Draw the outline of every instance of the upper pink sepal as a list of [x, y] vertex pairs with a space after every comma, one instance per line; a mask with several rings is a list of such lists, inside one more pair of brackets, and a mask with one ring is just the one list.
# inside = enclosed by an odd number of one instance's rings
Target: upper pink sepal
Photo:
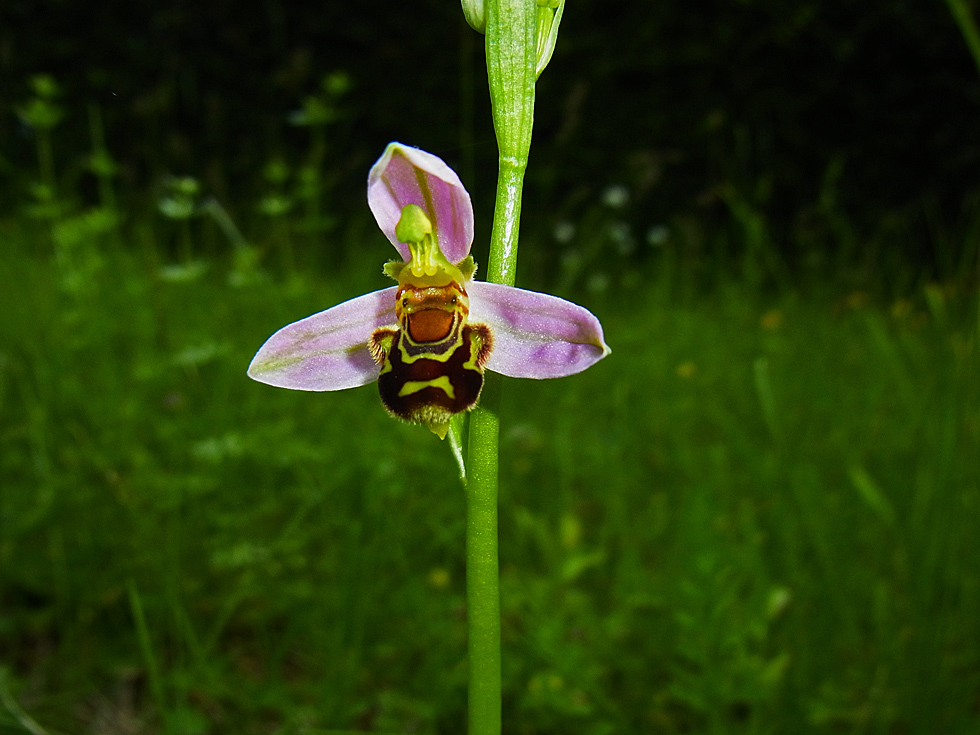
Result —
[[368, 202], [380, 228], [402, 256], [403, 262], [409, 262], [411, 257], [408, 247], [397, 239], [395, 229], [404, 207], [410, 203], [422, 208], [433, 225], [433, 230], [442, 253], [454, 265], [468, 256], [473, 239], [473, 209], [469, 195], [455, 172], [440, 158], [419, 149], [394, 142], [388, 145], [384, 153], [371, 169], [368, 179]]
[[492, 331], [493, 346], [486, 368], [511, 377], [542, 379], [562, 377], [583, 371], [611, 352], [604, 340], [601, 325], [596, 317], [585, 308], [558, 297], [493, 283], [473, 281], [465, 285], [470, 299], [470, 323], [486, 323]]
[[311, 391], [331, 391], [355, 387], [376, 381], [380, 369], [371, 356], [368, 345], [372, 333], [379, 327], [397, 324], [394, 307], [397, 286], [363, 295], [283, 327], [267, 340], [252, 360], [247, 374], [255, 380], [278, 387]]

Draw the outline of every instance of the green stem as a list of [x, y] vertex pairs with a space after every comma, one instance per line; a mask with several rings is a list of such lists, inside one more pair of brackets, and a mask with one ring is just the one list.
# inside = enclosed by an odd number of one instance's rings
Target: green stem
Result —
[[[469, 735], [500, 735], [501, 726], [500, 613], [497, 525], [499, 421], [502, 382], [498, 374], [487, 373], [480, 406], [471, 414], [467, 468], [467, 593], [469, 669]], [[533, 118], [536, 53], [536, 0], [487, 0], [486, 55], [494, 125], [499, 151], [498, 179], [487, 281], [511, 285], [515, 283], [522, 188], [530, 144]]]
[[499, 406], [501, 381], [497, 374], [487, 373], [483, 390], [481, 407], [472, 414], [470, 420], [466, 491], [467, 497], [466, 544], [467, 612], [469, 673], [469, 735], [498, 735], [501, 731], [501, 681], [500, 612], [497, 525]]
[[520, 218], [523, 183], [528, 159], [518, 160], [501, 156], [498, 165], [497, 195], [495, 204], [493, 226], [491, 236], [491, 250], [487, 273], [487, 281], [514, 286], [516, 279], [519, 222]]

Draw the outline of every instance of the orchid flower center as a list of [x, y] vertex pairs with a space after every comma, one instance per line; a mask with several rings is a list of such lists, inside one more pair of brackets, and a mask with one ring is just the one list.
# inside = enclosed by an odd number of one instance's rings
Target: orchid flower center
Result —
[[465, 325], [469, 309], [462, 270], [447, 260], [438, 246], [430, 220], [422, 208], [412, 203], [404, 207], [396, 229], [396, 236], [410, 248], [411, 260], [401, 266], [397, 276], [399, 286], [396, 296], [396, 316], [410, 339], [419, 344], [445, 343]]
[[401, 271], [398, 278], [401, 285], [408, 283], [418, 286], [439, 287], [454, 282], [462, 284], [465, 280], [461, 271], [444, 256], [438, 244], [438, 237], [428, 216], [422, 208], [414, 204], [409, 204], [402, 208], [401, 216], [395, 228], [396, 237], [408, 246], [412, 258]]

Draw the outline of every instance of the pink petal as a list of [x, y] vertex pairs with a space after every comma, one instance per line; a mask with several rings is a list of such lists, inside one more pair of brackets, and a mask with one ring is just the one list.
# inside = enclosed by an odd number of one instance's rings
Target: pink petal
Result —
[[257, 381], [284, 388], [313, 391], [333, 391], [360, 386], [378, 379], [379, 367], [372, 359], [367, 342], [376, 328], [397, 323], [395, 316], [395, 297], [397, 286], [360, 296], [286, 326], [270, 337], [254, 357], [248, 369], [248, 375]]
[[469, 282], [466, 287], [470, 300], [469, 322], [489, 325], [493, 335], [493, 348], [487, 365], [488, 369], [511, 377], [534, 378], [550, 378], [561, 377], [581, 372], [611, 352], [604, 341], [601, 324], [593, 314], [583, 307], [554, 296], [486, 282]]
[[416, 148], [393, 142], [388, 145], [384, 153], [371, 169], [368, 180], [368, 203], [381, 229], [407, 262], [410, 257], [408, 247], [396, 238], [395, 229], [403, 208], [406, 204], [416, 204], [424, 210], [432, 222], [439, 246], [448, 260], [454, 264], [464, 259], [469, 253], [473, 238], [473, 210], [469, 195], [456, 174], [446, 163], [436, 156]]

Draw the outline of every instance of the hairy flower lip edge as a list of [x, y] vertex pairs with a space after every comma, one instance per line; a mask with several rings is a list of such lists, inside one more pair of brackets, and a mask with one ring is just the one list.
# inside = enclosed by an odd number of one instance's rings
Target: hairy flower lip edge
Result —
[[[468, 282], [467, 287], [470, 298], [470, 323], [488, 324], [494, 337], [494, 347], [485, 368], [510, 377], [538, 379], [563, 377], [583, 371], [610, 353], [597, 318], [585, 308], [554, 296], [487, 282]], [[380, 369], [370, 356], [368, 341], [375, 328], [398, 325], [394, 316], [395, 286], [357, 297], [283, 327], [270, 337], [254, 356], [247, 373], [254, 380], [278, 387], [311, 391], [333, 391], [356, 387], [376, 380]]]

